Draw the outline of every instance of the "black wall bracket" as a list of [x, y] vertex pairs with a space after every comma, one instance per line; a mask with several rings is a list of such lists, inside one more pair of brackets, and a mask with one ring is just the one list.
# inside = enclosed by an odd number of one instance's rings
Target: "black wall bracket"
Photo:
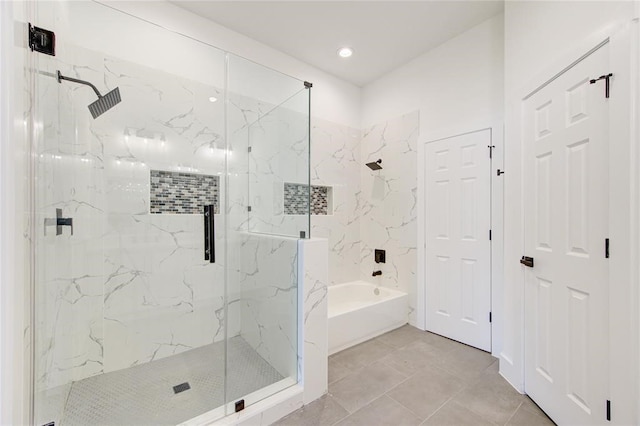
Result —
[[55, 56], [55, 32], [33, 26], [29, 23], [28, 27], [29, 29], [29, 35], [28, 40], [30, 50], [53, 56]]

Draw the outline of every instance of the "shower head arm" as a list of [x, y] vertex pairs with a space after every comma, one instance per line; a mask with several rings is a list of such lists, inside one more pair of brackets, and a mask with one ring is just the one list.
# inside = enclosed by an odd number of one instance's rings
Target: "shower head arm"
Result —
[[62, 83], [62, 80], [65, 80], [76, 83], [86, 85], [92, 88], [96, 94], [99, 98], [102, 98], [102, 96], [98, 90], [92, 83], [82, 80], [77, 79], [70, 77], [63, 76], [59, 70], [57, 72], [57, 78], [59, 83]]

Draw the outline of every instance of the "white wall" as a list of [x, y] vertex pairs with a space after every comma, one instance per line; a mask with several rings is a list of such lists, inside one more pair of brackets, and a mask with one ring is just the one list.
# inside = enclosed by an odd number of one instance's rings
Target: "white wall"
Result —
[[23, 112], [28, 104], [28, 90], [22, 86], [23, 67], [27, 57], [27, 50], [22, 48], [26, 42], [26, 27], [15, 22], [24, 22], [24, 4], [19, 2], [0, 2], [0, 31], [2, 35], [0, 45], [0, 218], [0, 414], [0, 424], [22, 424], [15, 419], [22, 419], [29, 409], [29, 402], [22, 397], [28, 393], [29, 384], [23, 379], [27, 366], [27, 349], [23, 344], [28, 332], [26, 325], [29, 312], [26, 308], [25, 298], [28, 293], [28, 270], [23, 262], [15, 262], [16, 257], [22, 258], [26, 251], [24, 236], [28, 225], [23, 222], [24, 212], [24, 200], [28, 195], [25, 189], [25, 177], [27, 158], [24, 144], [15, 142], [26, 140], [27, 132], [27, 122]]
[[488, 123], [493, 117], [502, 115], [503, 91], [503, 15], [498, 15], [437, 47], [363, 88], [362, 115], [362, 129], [415, 110], [420, 112], [420, 131], [422, 135], [445, 129], [468, 125], [469, 121], [479, 121], [485, 118]]
[[[402, 184], [413, 191], [413, 201], [416, 202], [418, 158], [417, 144], [430, 140], [431, 135], [442, 137], [480, 128], [486, 128], [501, 120], [503, 113], [503, 15], [498, 15], [446, 42], [363, 88], [362, 118], [364, 133], [362, 147], [362, 162], [378, 159], [374, 154], [386, 137], [391, 146], [394, 138], [382, 131], [382, 141], [375, 134], [375, 129], [385, 129], [387, 124], [396, 133], [411, 132], [411, 125], [406, 121], [406, 117], [419, 117], [418, 141], [398, 149], [405, 151], [399, 164], [402, 176]], [[379, 208], [387, 209], [379, 214], [374, 211], [372, 217], [382, 222], [374, 226], [394, 226], [396, 218], [406, 221], [413, 233], [406, 242], [399, 245], [410, 251], [401, 259], [402, 270], [407, 272], [406, 276], [390, 266], [382, 272], [391, 286], [406, 290], [410, 295], [410, 323], [416, 325], [422, 323], [413, 310], [419, 305], [416, 275], [418, 262], [416, 254], [417, 240], [416, 236], [417, 206], [406, 205], [409, 216], [405, 217], [383, 202]], [[362, 205], [374, 208], [377, 204], [371, 189], [372, 174], [365, 169], [362, 174]], [[362, 279], [370, 280], [371, 248], [384, 248], [363, 243]], [[363, 228], [361, 235], [369, 235], [371, 229]], [[387, 253], [387, 259], [394, 253]], [[383, 165], [386, 160], [382, 153]], [[390, 171], [383, 169], [384, 174]]]
[[[504, 327], [500, 369], [502, 375], [521, 391], [524, 387], [523, 366], [523, 273], [518, 261], [523, 249], [522, 229], [521, 225], [522, 209], [519, 128], [520, 101], [528, 89], [533, 89], [585, 52], [576, 52], [588, 38], [596, 39], [598, 34], [604, 34], [622, 23], [630, 21], [633, 15], [633, 3], [613, 1], [590, 2], [586, 1], [556, 2], [534, 1], [505, 1], [505, 171], [505, 225], [505, 258]], [[561, 65], [560, 59], [572, 57]], [[555, 64], [558, 68], [552, 70]]]

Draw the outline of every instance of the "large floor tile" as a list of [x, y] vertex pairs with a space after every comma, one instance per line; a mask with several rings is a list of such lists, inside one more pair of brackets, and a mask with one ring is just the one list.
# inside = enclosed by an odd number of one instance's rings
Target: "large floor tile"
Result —
[[546, 417], [548, 417], [546, 413], [538, 407], [538, 406], [530, 397], [525, 395], [523, 401], [521, 408], [528, 410], [536, 414]]
[[332, 383], [344, 377], [353, 372], [353, 370], [345, 366], [341, 363], [333, 358], [329, 358], [328, 367], [328, 384]]
[[477, 414], [469, 410], [455, 401], [451, 400], [445, 404], [435, 413], [426, 420], [422, 425], [437, 426], [491, 426], [492, 423], [479, 417]]
[[[471, 389], [479, 388], [490, 389], [493, 396], [509, 400], [517, 404], [523, 403], [528, 398], [514, 389], [499, 373], [492, 363], [492, 365], [483, 371], [470, 386]], [[531, 405], [537, 409], [535, 404], [531, 403]]]
[[426, 332], [420, 336], [419, 341], [427, 344], [433, 348], [432, 352], [441, 354], [445, 354], [457, 349], [464, 345], [458, 342], [439, 335], [434, 333]]
[[411, 377], [387, 393], [392, 398], [410, 410], [423, 420], [430, 416], [448, 400], [461, 391], [464, 387], [464, 382], [452, 375], [436, 368], [426, 368], [419, 373]]
[[278, 424], [283, 425], [328, 425], [335, 421], [342, 425], [393, 425], [403, 426], [422, 421], [421, 425], [506, 425], [552, 425], [553, 423], [532, 400], [516, 391], [499, 373], [499, 361], [487, 353], [432, 333], [424, 332], [407, 325], [384, 335], [331, 356], [329, 360], [329, 396], [294, 413]]
[[445, 370], [470, 383], [477, 379], [479, 375], [483, 373], [485, 369], [492, 365], [496, 359], [486, 352], [464, 345], [460, 345], [454, 350], [449, 352], [444, 356], [440, 357], [438, 365]]
[[422, 369], [436, 365], [439, 363], [442, 355], [434, 353], [434, 348], [420, 341], [417, 341], [395, 351], [386, 356], [383, 361], [387, 362], [395, 368], [408, 376], [412, 375]]
[[423, 339], [428, 332], [423, 331], [407, 324], [397, 329], [379, 336], [377, 340], [395, 348], [401, 348], [418, 340]]
[[331, 357], [333, 360], [337, 361], [344, 366], [352, 370], [368, 365], [380, 359], [394, 351], [394, 348], [375, 339], [373, 339], [347, 349], [336, 354]]
[[479, 415], [483, 418], [497, 424], [505, 424], [511, 417], [522, 403], [523, 396], [514, 391], [514, 395], [504, 393], [501, 389], [496, 389], [493, 385], [480, 381], [468, 387], [455, 397], [455, 401]]
[[329, 394], [335, 398], [342, 406], [352, 413], [358, 410], [380, 396], [406, 379], [406, 376], [387, 364], [382, 362], [376, 362], [361, 369], [329, 385]]
[[421, 420], [414, 415], [401, 405], [387, 396], [381, 396], [364, 407], [339, 422], [337, 426], [408, 426], [419, 425]]
[[507, 425], [520, 426], [545, 426], [554, 425], [554, 423], [543, 413], [538, 414], [521, 406], [516, 412], [513, 416], [508, 422]]
[[292, 413], [274, 424], [278, 426], [330, 426], [350, 414], [329, 395], [326, 395], [321, 398], [311, 403]]

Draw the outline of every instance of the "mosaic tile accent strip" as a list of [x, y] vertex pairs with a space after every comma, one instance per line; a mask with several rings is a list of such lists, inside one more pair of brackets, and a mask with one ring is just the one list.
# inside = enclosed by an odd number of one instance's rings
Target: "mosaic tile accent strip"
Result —
[[[307, 213], [308, 185], [302, 184], [288, 183], [284, 182], [284, 213], [291, 215], [302, 215]], [[323, 186], [314, 186], [311, 187], [311, 215], [328, 215], [329, 203], [329, 198], [330, 188]]]
[[150, 214], [202, 214], [204, 205], [215, 204], [215, 213], [219, 213], [219, 176], [151, 170], [150, 175]]

